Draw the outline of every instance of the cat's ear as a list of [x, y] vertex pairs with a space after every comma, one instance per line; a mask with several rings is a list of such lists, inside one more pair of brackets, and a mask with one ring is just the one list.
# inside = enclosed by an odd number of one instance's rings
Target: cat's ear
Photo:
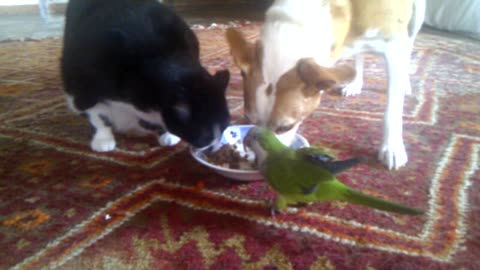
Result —
[[218, 71], [214, 76], [214, 80], [216, 85], [221, 89], [225, 91], [228, 85], [230, 77], [230, 74], [228, 70], [221, 70], [223, 71]]

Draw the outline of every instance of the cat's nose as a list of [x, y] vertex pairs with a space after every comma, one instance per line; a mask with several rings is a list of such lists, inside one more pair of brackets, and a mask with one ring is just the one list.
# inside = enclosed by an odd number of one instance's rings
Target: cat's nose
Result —
[[220, 140], [222, 136], [223, 130], [227, 127], [222, 128], [218, 125], [214, 125], [213, 130], [213, 134], [214, 140]]
[[192, 139], [190, 143], [195, 147], [200, 149], [204, 149], [207, 148], [213, 144], [211, 143], [215, 140], [213, 131], [211, 130], [205, 129], [201, 131], [200, 131], [195, 138]]

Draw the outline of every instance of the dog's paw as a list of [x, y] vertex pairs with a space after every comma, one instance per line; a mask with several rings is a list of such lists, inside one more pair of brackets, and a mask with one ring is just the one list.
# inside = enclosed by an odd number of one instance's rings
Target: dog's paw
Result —
[[413, 91], [412, 93], [412, 88], [410, 80], [408, 80], [406, 85], [405, 88], [405, 95], [412, 95]]
[[170, 133], [166, 132], [165, 133], [161, 135], [158, 139], [160, 145], [165, 146], [173, 146], [179, 143], [181, 140], [180, 138]]
[[103, 134], [99, 134], [97, 133], [94, 137], [91, 142], [91, 147], [94, 151], [101, 152], [106, 152], [111, 151], [115, 149], [116, 143], [114, 138], [113, 135]]
[[343, 87], [342, 91], [342, 95], [345, 96], [353, 96], [358, 95], [361, 93], [363, 85], [363, 79], [360, 79], [356, 78], [355, 80], [348, 84]]
[[379, 153], [379, 157], [378, 155], [379, 160], [391, 170], [394, 169], [398, 169], [406, 164], [408, 160], [407, 154], [405, 148], [405, 147], [402, 142], [402, 144], [390, 145], [384, 144], [380, 150]]

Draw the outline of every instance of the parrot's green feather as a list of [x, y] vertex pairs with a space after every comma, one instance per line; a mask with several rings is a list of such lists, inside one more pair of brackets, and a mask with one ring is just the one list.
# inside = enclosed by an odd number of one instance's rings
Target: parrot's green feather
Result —
[[361, 159], [352, 159], [341, 161], [336, 161], [328, 154], [320, 149], [311, 147], [296, 150], [285, 146], [279, 141], [271, 131], [262, 128], [258, 128], [255, 137], [262, 149], [268, 153], [262, 165], [262, 172], [270, 186], [277, 192], [276, 210], [281, 210], [290, 205], [294, 205], [300, 203], [341, 200], [382, 210], [406, 214], [415, 215], [422, 214], [422, 211], [404, 206], [365, 194], [355, 190], [351, 189], [341, 182], [336, 179], [335, 174], [353, 166], [361, 162]]
[[352, 203], [366, 206], [378, 209], [402, 214], [415, 215], [422, 215], [424, 212], [420, 210], [401, 205], [390, 202], [376, 197], [372, 196], [350, 189], [344, 194], [344, 200]]

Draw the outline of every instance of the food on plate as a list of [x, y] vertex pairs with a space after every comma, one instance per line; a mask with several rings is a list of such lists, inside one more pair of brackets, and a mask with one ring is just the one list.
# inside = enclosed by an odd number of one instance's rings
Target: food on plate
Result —
[[243, 148], [243, 144], [237, 144], [225, 144], [217, 150], [212, 152], [205, 152], [205, 156], [208, 162], [212, 163], [216, 165], [231, 169], [250, 170], [256, 170], [254, 162], [253, 153], [249, 152], [245, 152]]

